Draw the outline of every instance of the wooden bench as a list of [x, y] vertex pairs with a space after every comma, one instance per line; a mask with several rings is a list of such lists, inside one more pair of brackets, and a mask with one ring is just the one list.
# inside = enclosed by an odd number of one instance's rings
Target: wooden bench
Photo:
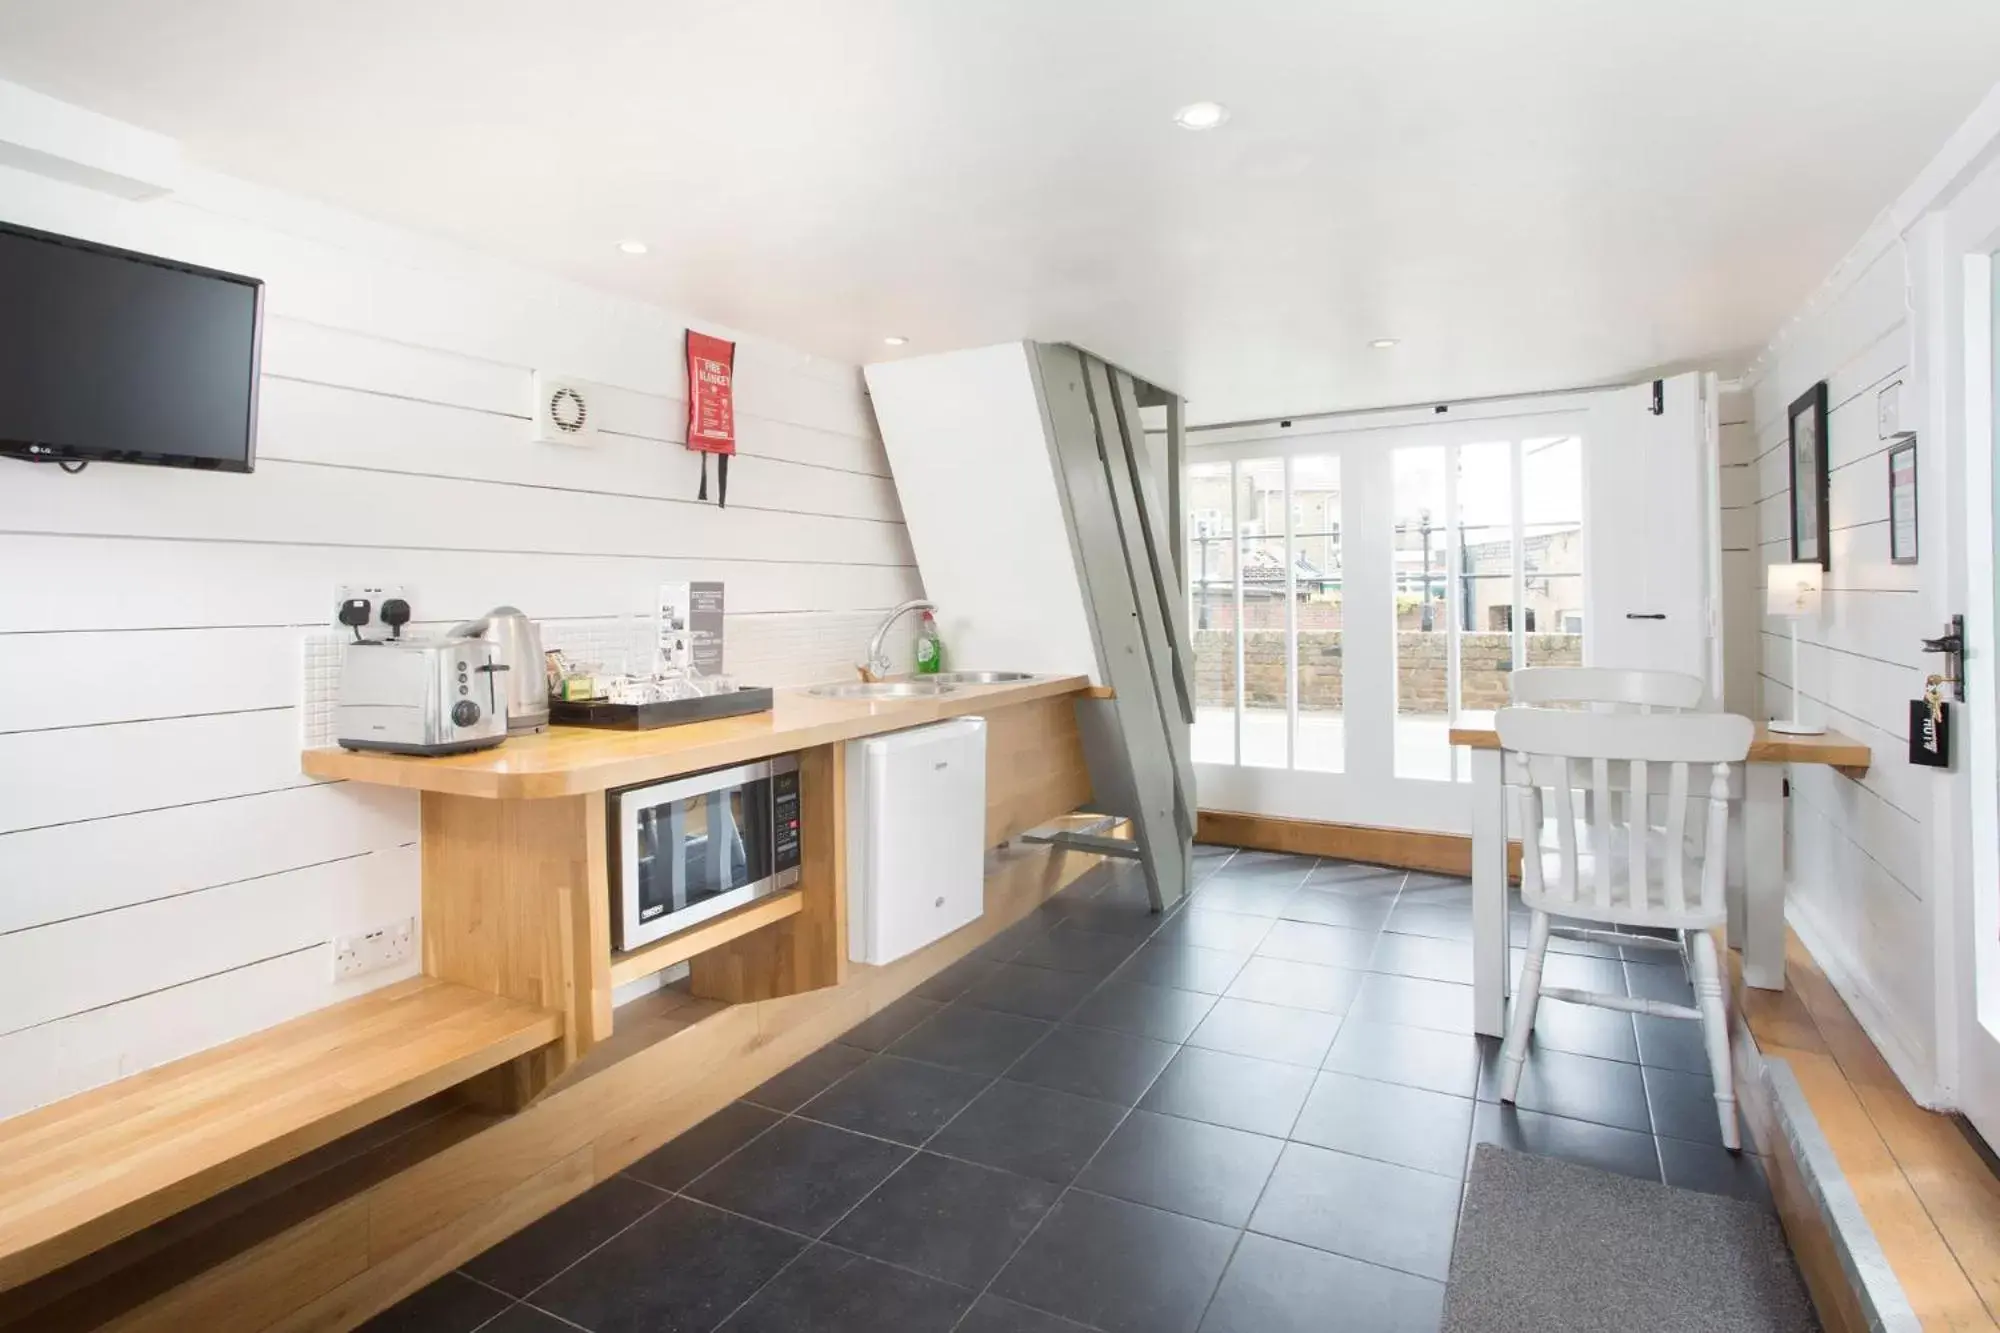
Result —
[[433, 978], [414, 978], [0, 1123], [0, 1291], [24, 1283], [382, 1117], [562, 1038], [564, 1021], [557, 1013]]

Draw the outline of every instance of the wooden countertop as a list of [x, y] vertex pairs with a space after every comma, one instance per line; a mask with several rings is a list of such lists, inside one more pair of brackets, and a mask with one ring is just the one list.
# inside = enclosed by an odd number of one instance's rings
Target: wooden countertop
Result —
[[[1830, 766], [1851, 777], [1863, 777], [1872, 761], [1872, 752], [1869, 746], [1832, 729], [1817, 735], [1790, 735], [1771, 732], [1766, 724], [1759, 723], [1748, 753], [1748, 763], [1810, 763]], [[1449, 731], [1449, 744], [1476, 749], [1500, 749], [1498, 733], [1493, 728], [1455, 727]]]
[[541, 734], [513, 737], [499, 747], [462, 756], [420, 757], [350, 751], [334, 747], [308, 749], [302, 753], [302, 770], [311, 776], [462, 795], [502, 799], [558, 797], [658, 780], [1064, 694], [1084, 694], [1093, 689], [1085, 676], [1053, 676], [1010, 684], [961, 686], [933, 699], [866, 700], [815, 698], [802, 689], [779, 690], [770, 712], [639, 732], [556, 726]]

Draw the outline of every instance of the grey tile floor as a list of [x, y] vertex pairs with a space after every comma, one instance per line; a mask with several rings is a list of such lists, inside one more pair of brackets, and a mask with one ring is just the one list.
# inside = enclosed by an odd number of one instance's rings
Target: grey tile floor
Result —
[[[370, 1322], [373, 1333], [675, 1333], [884, 1330], [900, 1333], [1276, 1333], [1312, 1329], [1435, 1329], [1472, 1144], [1489, 1141], [1677, 1185], [1769, 1201], [1756, 1162], [1721, 1149], [1699, 1034], [1694, 1025], [1545, 1002], [1516, 1109], [1495, 1102], [1497, 1043], [1471, 1036], [1469, 886], [1462, 880], [1286, 855], [1197, 847], [1197, 887], [1179, 911], [1153, 917], [1131, 868], [1095, 873], [977, 952], [688, 1133]], [[1686, 984], [1670, 955], [1556, 941], [1552, 982], [1686, 1000]]]

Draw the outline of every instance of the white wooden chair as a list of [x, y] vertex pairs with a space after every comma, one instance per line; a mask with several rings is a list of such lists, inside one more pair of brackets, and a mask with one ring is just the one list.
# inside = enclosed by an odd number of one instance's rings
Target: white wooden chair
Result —
[[1592, 711], [1692, 711], [1700, 706], [1707, 690], [1702, 679], [1680, 673], [1633, 669], [1581, 667], [1544, 667], [1515, 670], [1509, 674], [1510, 701], [1517, 706], [1546, 706], [1566, 704], [1593, 705]]
[[[1744, 761], [1755, 730], [1749, 719], [1719, 712], [1648, 716], [1511, 707], [1499, 711], [1495, 723], [1503, 750], [1521, 759], [1531, 780], [1519, 787], [1520, 828], [1535, 841], [1523, 858], [1521, 898], [1533, 916], [1502, 1055], [1501, 1100], [1514, 1102], [1540, 996], [1637, 1013], [1699, 1021], [1703, 1028], [1724, 1144], [1739, 1149], [1721, 972], [1712, 929], [1726, 923], [1725, 863], [1730, 766]], [[1671, 929], [1673, 938], [1610, 930], [1563, 930], [1563, 934], [1606, 943], [1677, 951], [1690, 972], [1697, 1006], [1541, 985], [1553, 915], [1626, 927]], [[1704, 836], [1697, 843], [1688, 826], [1691, 770], [1708, 778]], [[1650, 793], [1664, 793], [1664, 827], [1652, 824]], [[1577, 819], [1575, 793], [1590, 797], [1587, 820]], [[1632, 799], [1612, 802], [1615, 778]], [[1555, 808], [1545, 828], [1544, 791]]]

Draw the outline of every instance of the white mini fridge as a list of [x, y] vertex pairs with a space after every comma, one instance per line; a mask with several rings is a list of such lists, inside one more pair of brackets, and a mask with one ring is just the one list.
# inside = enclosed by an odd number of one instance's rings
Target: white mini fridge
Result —
[[985, 719], [970, 717], [847, 743], [848, 883], [849, 953], [853, 962], [887, 964], [977, 919], [982, 914], [985, 829]]

